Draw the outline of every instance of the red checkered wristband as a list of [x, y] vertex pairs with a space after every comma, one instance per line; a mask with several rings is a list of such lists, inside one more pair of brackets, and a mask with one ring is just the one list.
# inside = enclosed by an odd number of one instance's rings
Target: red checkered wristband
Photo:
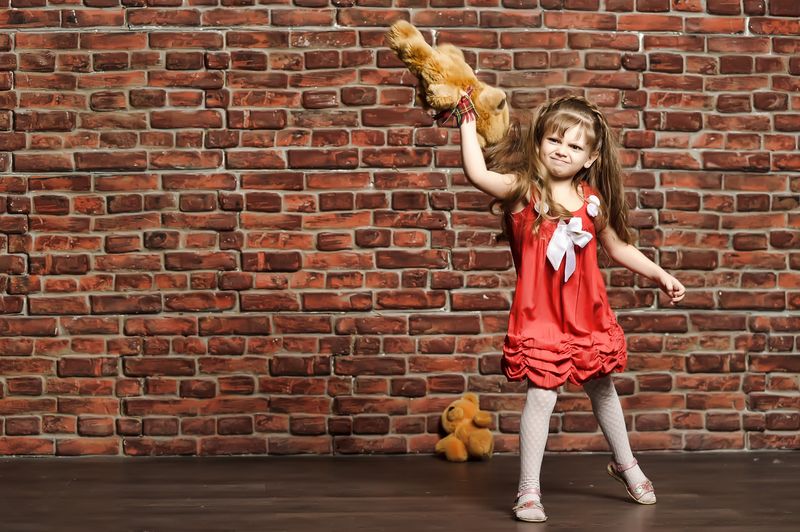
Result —
[[471, 99], [472, 87], [468, 87], [466, 95], [462, 96], [456, 106], [451, 109], [441, 111], [434, 116], [439, 126], [443, 126], [453, 117], [455, 117], [456, 124], [459, 128], [463, 122], [467, 122], [477, 118], [477, 114], [473, 103]]

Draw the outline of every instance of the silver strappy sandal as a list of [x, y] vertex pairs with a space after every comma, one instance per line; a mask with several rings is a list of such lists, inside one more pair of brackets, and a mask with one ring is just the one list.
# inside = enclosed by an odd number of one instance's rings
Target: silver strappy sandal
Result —
[[[638, 484], [631, 488], [621, 474], [623, 472], [637, 465], [638, 461], [634, 458], [633, 462], [627, 465], [619, 465], [612, 461], [607, 465], [607, 471], [610, 476], [620, 482], [625, 486], [627, 492], [631, 499], [640, 504], [650, 505], [656, 503], [654, 487], [650, 480], [646, 480]], [[653, 494], [653, 500], [641, 500], [648, 494]]]
[[[535, 499], [532, 499], [522, 503], [519, 502], [521, 497], [528, 494], [535, 494], [539, 500], [541, 495], [540, 490], [533, 488], [529, 488], [518, 493], [515, 504], [512, 508], [516, 519], [527, 522], [543, 522], [547, 520], [547, 517], [544, 511], [544, 508], [540, 501]], [[520, 512], [529, 509], [536, 509], [542, 512], [542, 518], [533, 519], [520, 516]]]

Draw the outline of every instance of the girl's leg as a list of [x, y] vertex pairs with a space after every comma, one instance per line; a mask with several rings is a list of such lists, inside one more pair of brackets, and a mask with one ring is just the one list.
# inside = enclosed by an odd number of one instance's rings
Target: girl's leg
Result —
[[556, 391], [534, 387], [529, 383], [526, 399], [520, 422], [520, 441], [521, 469], [519, 483], [519, 493], [515, 511], [517, 518], [528, 521], [543, 521], [546, 517], [540, 505], [540, 486], [539, 479], [542, 460], [549, 429], [549, 421], [557, 399]]
[[[591, 401], [594, 413], [613, 453], [614, 461], [620, 466], [626, 466], [634, 462], [634, 458], [630, 445], [621, 404], [612, 380], [610, 376], [606, 376], [586, 382], [583, 386]], [[648, 480], [639, 466], [635, 465], [621, 472], [630, 489]], [[641, 502], [654, 501], [656, 496], [652, 493], [642, 496]]]

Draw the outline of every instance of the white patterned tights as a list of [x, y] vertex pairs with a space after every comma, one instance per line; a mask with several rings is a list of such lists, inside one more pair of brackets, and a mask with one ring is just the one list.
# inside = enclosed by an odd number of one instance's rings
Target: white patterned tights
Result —
[[[521, 468], [519, 484], [519, 492], [535, 490], [519, 497], [519, 502], [523, 503], [532, 499], [539, 500], [540, 484], [539, 479], [542, 461], [549, 429], [549, 421], [557, 399], [557, 391], [539, 388], [529, 385], [520, 423], [520, 442]], [[610, 375], [584, 383], [584, 389], [590, 398], [594, 414], [612, 451], [615, 462], [621, 465], [631, 464], [633, 458], [620, 401]], [[633, 486], [647, 479], [637, 464], [622, 473], [628, 484]], [[531, 518], [542, 512], [533, 506], [517, 512], [519, 517]]]

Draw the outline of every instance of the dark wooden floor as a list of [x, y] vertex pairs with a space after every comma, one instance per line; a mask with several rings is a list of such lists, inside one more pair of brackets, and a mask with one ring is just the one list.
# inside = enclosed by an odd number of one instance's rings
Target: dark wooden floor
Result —
[[518, 456], [497, 456], [485, 463], [451, 464], [430, 456], [396, 457], [291, 457], [167, 458], [8, 458], [0, 460], [0, 528], [3, 532], [230, 531], [369, 531], [374, 532], [568, 530], [751, 532], [800, 531], [800, 453], [639, 454], [640, 461], [656, 486], [659, 503], [653, 507], [640, 506], [626, 500], [623, 488], [604, 473], [607, 455], [546, 455], [543, 468], [544, 503], [550, 519], [544, 525], [515, 522], [509, 511], [517, 484]]

